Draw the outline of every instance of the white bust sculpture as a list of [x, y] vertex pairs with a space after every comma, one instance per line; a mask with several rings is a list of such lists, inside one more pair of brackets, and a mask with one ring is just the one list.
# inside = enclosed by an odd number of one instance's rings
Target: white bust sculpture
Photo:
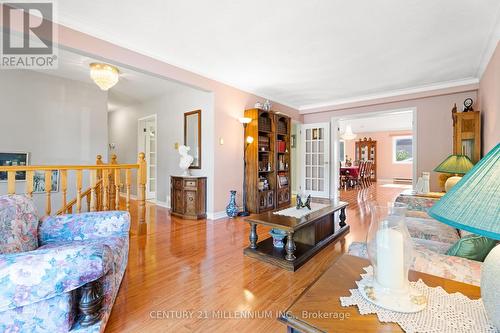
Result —
[[183, 176], [190, 176], [189, 168], [192, 163], [194, 159], [195, 158], [187, 153], [190, 151], [190, 147], [184, 145], [180, 145], [178, 149], [180, 155], [180, 159], [179, 166], [183, 171]]

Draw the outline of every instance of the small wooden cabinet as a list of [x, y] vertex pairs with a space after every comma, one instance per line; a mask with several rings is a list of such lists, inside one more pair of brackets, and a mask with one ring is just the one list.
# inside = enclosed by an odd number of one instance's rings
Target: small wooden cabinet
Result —
[[171, 176], [171, 213], [172, 215], [187, 219], [199, 219], [206, 218], [206, 177], [193, 177]]
[[462, 154], [468, 156], [474, 164], [480, 160], [481, 154], [481, 120], [480, 111], [456, 112], [456, 106], [452, 112], [453, 118], [453, 154]]

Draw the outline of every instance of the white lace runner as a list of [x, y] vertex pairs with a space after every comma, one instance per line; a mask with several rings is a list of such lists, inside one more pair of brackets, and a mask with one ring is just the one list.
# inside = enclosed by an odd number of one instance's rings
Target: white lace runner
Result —
[[329, 205], [317, 203], [311, 203], [310, 206], [311, 206], [311, 210], [310, 210], [306, 207], [300, 209], [296, 209], [296, 207], [291, 207], [278, 211], [274, 212], [273, 214], [286, 216], [290, 217], [301, 218], [312, 213], [313, 212], [321, 209], [328, 206]]
[[[357, 306], [361, 315], [372, 314], [376, 314], [380, 322], [391, 322], [399, 324], [402, 329], [408, 333], [435, 333], [439, 332], [448, 333], [471, 333], [475, 332], [488, 333], [498, 333], [496, 329], [488, 319], [481, 299], [476, 300], [472, 300], [460, 293], [449, 294], [442, 287], [429, 287], [421, 279], [418, 282], [409, 282], [414, 288], [427, 297], [427, 307], [422, 311], [415, 313], [401, 313], [387, 310], [371, 303], [362, 296], [358, 289], [350, 289], [351, 296], [344, 297], [340, 297], [341, 305], [345, 307], [350, 306]], [[361, 281], [372, 276], [372, 266], [364, 268], [367, 274], [361, 274], [362, 280], [355, 282], [359, 285]]]

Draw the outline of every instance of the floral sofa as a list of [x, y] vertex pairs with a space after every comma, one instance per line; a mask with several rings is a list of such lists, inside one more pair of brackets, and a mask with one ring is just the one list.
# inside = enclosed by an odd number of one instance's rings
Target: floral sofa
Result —
[[[462, 237], [469, 233], [461, 231], [437, 221], [428, 216], [427, 212], [438, 199], [400, 195], [395, 201], [404, 203], [408, 205], [408, 209], [406, 221], [409, 232], [414, 242], [414, 261], [411, 269], [457, 281], [480, 286], [480, 276], [482, 263], [480, 262], [459, 257], [446, 255], [449, 248]], [[355, 242], [349, 248], [350, 254], [366, 258], [368, 257], [365, 243]]]
[[[32, 199], [18, 195], [0, 196], [0, 332], [103, 332], [127, 264], [128, 256], [130, 217], [128, 213], [119, 211], [97, 212], [44, 217], [39, 221]], [[89, 309], [96, 310], [90, 323], [86, 315]], [[92, 303], [84, 303], [90, 299]], [[83, 303], [89, 307], [82, 307]]]

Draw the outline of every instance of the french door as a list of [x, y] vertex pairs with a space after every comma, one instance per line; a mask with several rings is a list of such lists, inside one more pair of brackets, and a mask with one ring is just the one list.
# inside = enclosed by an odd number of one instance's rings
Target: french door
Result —
[[157, 130], [156, 115], [138, 119], [139, 123], [139, 143], [138, 147], [140, 152], [144, 152], [148, 168], [147, 169], [146, 195], [146, 199], [150, 200], [152, 199], [156, 199], [156, 181], [157, 165], [156, 167], [157, 159]]
[[315, 197], [329, 198], [330, 174], [329, 160], [330, 144], [330, 138], [329, 133], [330, 127], [330, 123], [317, 123], [315, 124], [305, 124], [301, 126], [302, 166], [302, 177], [301, 192], [307, 195], [310, 194]]

